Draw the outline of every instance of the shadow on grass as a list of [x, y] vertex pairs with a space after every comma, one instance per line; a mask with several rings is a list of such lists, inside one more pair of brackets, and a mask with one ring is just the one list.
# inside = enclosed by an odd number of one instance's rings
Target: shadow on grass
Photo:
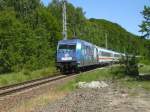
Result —
[[145, 74], [138, 76], [137, 80], [142, 81], [150, 81], [150, 72], [149, 74], [146, 74], [144, 75]]

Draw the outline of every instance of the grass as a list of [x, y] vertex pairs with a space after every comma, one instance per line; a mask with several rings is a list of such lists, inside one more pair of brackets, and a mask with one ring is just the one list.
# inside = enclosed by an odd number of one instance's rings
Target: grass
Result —
[[82, 73], [73, 80], [68, 83], [64, 85], [57, 89], [60, 89], [62, 91], [63, 90], [67, 91], [71, 91], [75, 89], [76, 89], [76, 84], [79, 82], [85, 82], [83, 81], [89, 82], [93, 80], [104, 79], [105, 79], [106, 76], [107, 78], [107, 73], [106, 75], [107, 71], [106, 69], [104, 70], [98, 70], [91, 72], [86, 73]]
[[82, 73], [75, 78], [75, 79], [64, 85], [57, 89], [61, 90], [70, 91], [71, 91], [77, 88], [77, 86], [76, 86], [78, 82], [88, 82], [92, 81], [105, 80], [114, 80], [120, 78], [118, 77], [123, 77], [123, 75], [119, 72], [121, 72], [120, 69], [122, 68], [118, 67], [112, 67], [114, 68], [99, 69], [92, 71], [84, 73]]
[[32, 112], [36, 110], [37, 109], [38, 111], [40, 107], [41, 108], [48, 104], [50, 101], [54, 101], [62, 98], [66, 95], [66, 93], [58, 91], [50, 91], [50, 92], [37, 96], [39, 97], [32, 98], [29, 100], [21, 103], [17, 105], [12, 109], [9, 111], [14, 112]]
[[[77, 83], [83, 81], [87, 82], [99, 80], [104, 80], [102, 81], [109, 80], [113, 80], [119, 82], [118, 84], [121, 84], [121, 86], [126, 87], [130, 89], [137, 88], [142, 88], [146, 90], [150, 90], [150, 81], [148, 80], [137, 80], [137, 79], [132, 77], [126, 76], [123, 74], [123, 70], [121, 66], [114, 66], [114, 67], [103, 69], [99, 69], [92, 71], [84, 73], [82, 73], [79, 75], [74, 79], [65, 84], [60, 87], [58, 87], [55, 91], [51, 91], [47, 93], [45, 93], [35, 98], [33, 98], [30, 100], [17, 105], [16, 107], [12, 109], [12, 112], [25, 112], [34, 111], [34, 109], [39, 109], [36, 107], [43, 107], [49, 103], [50, 101], [54, 101], [58, 99], [63, 98], [67, 93], [76, 89], [77, 87]], [[129, 93], [133, 96], [135, 96], [139, 93]], [[35, 72], [40, 73], [38, 72], [43, 72], [43, 70], [39, 70], [34, 72], [35, 75]], [[46, 72], [45, 69], [44, 72]], [[27, 72], [26, 76], [28, 74]], [[49, 71], [48, 69], [47, 71]]]
[[150, 81], [147, 80], [143, 81], [131, 79], [130, 79], [126, 81], [124, 80], [120, 80], [121, 84], [125, 86], [126, 87], [128, 87], [130, 89], [135, 89], [133, 88], [139, 89], [143, 89], [149, 91], [150, 89]]
[[148, 79], [144, 79], [144, 81], [142, 77], [139, 78], [139, 79], [127, 76], [122, 73], [124, 72], [122, 67], [120, 66], [116, 66], [118, 67], [114, 67], [106, 69], [97, 69], [97, 70], [85, 73], [82, 73], [73, 80], [68, 83], [64, 85], [57, 89], [60, 89], [58, 90], [70, 91], [75, 90], [77, 87], [77, 83], [80, 82], [87, 82], [101, 80], [111, 80], [119, 82], [120, 85], [121, 83], [121, 85], [130, 89], [137, 88], [142, 88], [146, 90], [150, 90], [150, 80]]
[[139, 59], [139, 63], [142, 63], [146, 65], [150, 65], [150, 59]]
[[139, 68], [139, 72], [142, 73], [150, 73], [150, 65], [143, 65], [143, 66]]
[[35, 79], [45, 77], [54, 75], [55, 71], [56, 73], [56, 68], [54, 67], [49, 67], [47, 68], [46, 68], [34, 71], [22, 70], [22, 71], [17, 73], [1, 74], [0, 77], [0, 87], [13, 84], [24, 82], [26, 81]]
[[[78, 82], [84, 82], [82, 81], [89, 82], [95, 80], [119, 80], [123, 84], [130, 88], [141, 87], [147, 89], [149, 89], [150, 88], [150, 84], [149, 80], [136, 80], [133, 78], [128, 77], [129, 80], [124, 80], [127, 79], [122, 73], [123, 72], [122, 67], [116, 66], [118, 67], [113, 67], [106, 69], [97, 69], [97, 70], [85, 73], [82, 73], [73, 80], [68, 83], [69, 84], [64, 85], [58, 89], [64, 90], [71, 91], [75, 89]], [[56, 71], [55, 67], [49, 67], [44, 69], [33, 71], [23, 70], [23, 71], [16, 73], [4, 74], [0, 75], [0, 87], [3, 86], [14, 84], [22, 82], [39, 78], [44, 77], [50, 76], [54, 75], [54, 71], [55, 73]], [[139, 68], [139, 72], [142, 73], [150, 73], [150, 65], [144, 65], [144, 66]]]

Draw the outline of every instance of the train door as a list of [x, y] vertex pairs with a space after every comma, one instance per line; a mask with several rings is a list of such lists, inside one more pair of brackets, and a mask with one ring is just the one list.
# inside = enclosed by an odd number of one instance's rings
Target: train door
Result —
[[96, 59], [97, 63], [96, 61], [97, 65], [99, 62], [99, 53], [97, 47], [96, 49]]
[[82, 42], [81, 49], [81, 66], [84, 66], [85, 64], [85, 57], [84, 59], [85, 53], [85, 47], [83, 43]]

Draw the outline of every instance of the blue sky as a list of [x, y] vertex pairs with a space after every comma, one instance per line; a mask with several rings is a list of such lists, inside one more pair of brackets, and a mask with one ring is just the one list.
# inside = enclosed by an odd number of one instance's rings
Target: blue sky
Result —
[[[119, 24], [123, 27], [128, 31], [137, 35], [141, 35], [141, 33], [137, 32], [140, 30], [138, 26], [139, 24], [140, 26], [141, 22], [143, 19], [142, 15], [140, 13], [143, 9], [145, 4], [150, 6], [150, 0], [67, 0], [70, 2], [75, 6], [82, 7], [84, 12], [86, 12], [85, 16], [88, 18], [90, 18], [105, 19]], [[42, 0], [45, 5], [52, 1], [50, 0]]]

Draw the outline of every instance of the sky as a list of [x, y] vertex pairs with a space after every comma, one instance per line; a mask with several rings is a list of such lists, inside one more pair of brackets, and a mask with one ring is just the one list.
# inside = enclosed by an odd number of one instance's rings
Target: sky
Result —
[[[67, 0], [70, 2], [76, 7], [82, 7], [83, 11], [85, 12], [85, 16], [88, 18], [94, 18], [101, 19], [105, 19], [115, 23], [117, 23], [127, 30], [128, 31], [132, 33], [137, 35], [141, 35], [142, 34], [138, 31], [141, 29], [137, 26], [140, 25], [143, 19], [143, 16], [139, 13], [144, 9], [144, 5], [150, 6], [150, 0]], [[42, 0], [45, 5], [46, 5], [52, 1], [50, 0]]]

